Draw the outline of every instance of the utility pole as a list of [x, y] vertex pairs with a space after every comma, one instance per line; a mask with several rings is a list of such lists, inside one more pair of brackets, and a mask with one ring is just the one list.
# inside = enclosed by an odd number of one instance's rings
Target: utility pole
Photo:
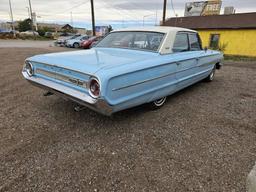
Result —
[[157, 11], [156, 9], [155, 18], [155, 26], [159, 25], [157, 24], [158, 18]]
[[92, 28], [93, 36], [97, 35], [96, 34], [95, 29], [95, 20], [94, 11], [94, 7], [93, 0], [91, 0], [91, 10], [92, 24]]
[[14, 26], [13, 15], [12, 9], [11, 0], [9, 0], [10, 13], [11, 19], [11, 21], [12, 25], [11, 23], [12, 30], [14, 30]]
[[31, 30], [33, 30], [33, 18], [32, 11], [31, 0], [29, 0], [30, 13], [31, 23]]
[[163, 9], [163, 14], [162, 25], [164, 25], [166, 16], [166, 12], [167, 0], [164, 0]]
[[26, 7], [28, 12], [28, 18], [30, 18], [30, 12], [29, 7]]
[[29, 0], [30, 13], [31, 17], [31, 29], [33, 32], [34, 39], [36, 39], [36, 37], [35, 33], [33, 29], [33, 16], [32, 11], [31, 0]]
[[71, 16], [70, 14], [71, 18], [70, 17], [71, 20], [71, 25], [73, 28], [73, 16], [72, 11], [70, 12]]

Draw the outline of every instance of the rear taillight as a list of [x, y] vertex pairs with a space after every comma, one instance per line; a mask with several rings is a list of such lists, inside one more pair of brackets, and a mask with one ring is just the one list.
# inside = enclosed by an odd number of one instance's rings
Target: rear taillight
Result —
[[24, 69], [30, 77], [33, 76], [34, 72], [34, 70], [33, 66], [29, 61], [25, 61]]
[[98, 98], [100, 95], [100, 85], [99, 81], [95, 78], [91, 78], [89, 85], [89, 91], [90, 95], [94, 98]]

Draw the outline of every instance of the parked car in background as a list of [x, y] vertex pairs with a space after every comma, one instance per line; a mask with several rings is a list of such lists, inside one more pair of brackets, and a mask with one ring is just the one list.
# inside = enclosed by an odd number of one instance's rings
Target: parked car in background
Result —
[[66, 44], [67, 40], [76, 38], [82, 35], [78, 34], [65, 33], [61, 33], [60, 36], [55, 43], [57, 46], [66, 46]]
[[10, 32], [10, 30], [2, 29], [0, 29], [0, 34], [9, 34]]
[[75, 38], [69, 39], [66, 41], [66, 46], [68, 47], [79, 48], [82, 41], [87, 40], [91, 37], [87, 35], [82, 35], [80, 36]]
[[44, 36], [48, 38], [53, 38], [54, 34], [53, 32], [45, 32]]
[[11, 35], [15, 34], [15, 35], [19, 34], [19, 31], [15, 30], [10, 30], [0, 29], [0, 34], [3, 35]]
[[80, 43], [80, 47], [86, 49], [87, 49], [91, 48], [92, 44], [96, 45], [98, 41], [99, 42], [103, 37], [101, 36], [94, 36], [92, 37], [87, 40], [85, 40]]
[[31, 30], [29, 30], [27, 31], [18, 33], [22, 36], [39, 36], [39, 33], [35, 31]]
[[221, 52], [212, 50], [202, 49], [201, 41], [199, 35], [196, 31], [182, 28], [170, 27], [153, 27], [151, 28], [138, 28], [118, 30], [110, 33], [97, 44], [94, 48], [87, 50], [39, 55], [26, 59], [24, 67], [22, 72], [24, 77], [33, 84], [47, 90], [47, 95], [56, 94], [62, 97], [67, 98], [78, 103], [79, 105], [86, 106], [105, 115], [109, 115], [115, 112], [136, 106], [147, 103], [155, 109], [162, 107], [165, 103], [167, 96], [172, 94], [201, 80], [213, 81], [216, 69], [220, 69], [222, 65], [223, 55]]

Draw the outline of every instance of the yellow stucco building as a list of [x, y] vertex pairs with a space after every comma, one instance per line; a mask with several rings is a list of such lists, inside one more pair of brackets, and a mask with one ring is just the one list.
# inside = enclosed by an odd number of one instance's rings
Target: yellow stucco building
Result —
[[185, 17], [171, 18], [166, 21], [164, 25], [168, 26], [172, 26], [188, 28], [193, 29], [198, 31], [202, 40], [203, 46], [211, 48], [220, 49], [224, 51], [224, 54], [229, 55], [245, 56], [256, 57], [256, 12], [254, 13], [245, 13], [226, 15], [202, 16]]

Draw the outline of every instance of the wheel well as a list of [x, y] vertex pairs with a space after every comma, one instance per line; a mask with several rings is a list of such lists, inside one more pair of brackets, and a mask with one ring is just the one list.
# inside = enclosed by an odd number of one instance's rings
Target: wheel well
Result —
[[216, 62], [216, 69], [218, 69], [218, 71], [221, 67], [221, 65], [219, 61], [217, 64]]

